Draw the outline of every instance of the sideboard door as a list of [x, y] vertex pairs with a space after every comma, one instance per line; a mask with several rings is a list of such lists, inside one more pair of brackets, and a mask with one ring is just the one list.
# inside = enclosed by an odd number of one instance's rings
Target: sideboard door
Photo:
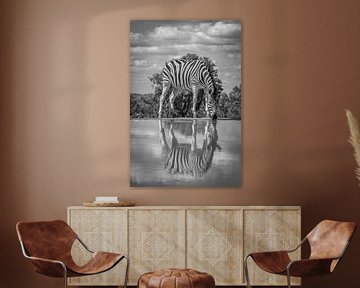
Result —
[[243, 281], [242, 268], [243, 258], [242, 243], [243, 239], [242, 224], [242, 210], [223, 210], [219, 209], [213, 210], [194, 210], [188, 209], [187, 214], [187, 266], [196, 270], [208, 272], [214, 276], [217, 285], [240, 285]]
[[[295, 248], [300, 242], [301, 235], [300, 226], [300, 209], [268, 209], [245, 209], [244, 212], [244, 254], [247, 255], [252, 252], [284, 250]], [[268, 273], [263, 271], [254, 263], [252, 259], [248, 259], [250, 283], [253, 285], [286, 285], [287, 281], [286, 277]], [[292, 253], [291, 258], [300, 260], [301, 254], [300, 248], [296, 253]], [[299, 278], [292, 278], [291, 283], [298, 286], [301, 283]]]
[[[125, 209], [100, 209], [69, 209], [68, 218], [69, 224], [89, 248], [94, 251], [102, 251], [120, 253], [127, 253], [127, 214]], [[125, 268], [126, 266], [125, 261], [121, 261], [117, 266], [107, 272], [91, 276], [69, 278], [69, 285], [94, 285], [98, 286], [113, 285], [122, 285], [124, 280]], [[83, 264], [89, 260], [89, 253], [76, 241], [72, 250], [72, 255], [76, 263]]]
[[185, 210], [174, 209], [170, 210], [162, 209], [135, 209], [133, 210], [129, 209], [129, 256], [131, 260], [131, 266], [129, 278], [130, 284], [136, 285], [137, 281], [141, 274], [152, 271], [169, 268], [185, 268]]

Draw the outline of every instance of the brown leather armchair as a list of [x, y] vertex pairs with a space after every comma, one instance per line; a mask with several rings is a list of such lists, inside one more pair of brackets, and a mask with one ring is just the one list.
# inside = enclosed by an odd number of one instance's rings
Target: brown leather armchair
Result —
[[[61, 220], [56, 220], [52, 221], [28, 222], [21, 222], [17, 223], [16, 228], [23, 254], [26, 258], [30, 259], [36, 271], [41, 274], [52, 277], [64, 278], [64, 282], [65, 288], [67, 287], [67, 277], [71, 277], [86, 276], [101, 273], [109, 270], [118, 264], [121, 260], [125, 259], [127, 263], [125, 275], [124, 288], [126, 288], [128, 276], [129, 260], [125, 254], [120, 254], [105, 252], [94, 252], [89, 249], [67, 223]], [[78, 266], [74, 261], [71, 255], [71, 247], [77, 239], [92, 256], [90, 260], [83, 266]]]
[[[270, 273], [282, 275], [286, 275], [287, 279], [288, 287], [291, 288], [291, 276], [299, 277], [330, 274], [335, 268], [343, 256], [356, 229], [356, 223], [352, 222], [341, 222], [328, 220], [324, 220], [317, 225], [301, 242], [297, 247], [291, 250], [281, 251], [275, 251], [251, 253], [244, 258], [244, 269], [247, 287], [251, 287], [249, 277], [247, 263], [248, 258], [251, 257], [258, 266], [263, 270]], [[292, 261], [288, 254], [295, 251], [308, 240], [311, 251], [310, 257], [306, 259]]]

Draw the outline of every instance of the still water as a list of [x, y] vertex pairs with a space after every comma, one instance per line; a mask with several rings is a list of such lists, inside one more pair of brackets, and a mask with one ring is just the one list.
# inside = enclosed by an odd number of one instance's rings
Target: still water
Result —
[[155, 120], [131, 120], [131, 160], [130, 183], [132, 187], [167, 187], [171, 186], [184, 187], [233, 187], [240, 186], [241, 174], [241, 121], [233, 120], [219, 120], [215, 121], [207, 119], [165, 119]]

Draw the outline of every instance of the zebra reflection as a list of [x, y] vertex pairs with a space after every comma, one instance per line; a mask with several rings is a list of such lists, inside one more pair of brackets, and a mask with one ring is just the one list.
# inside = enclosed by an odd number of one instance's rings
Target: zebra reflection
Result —
[[[165, 170], [172, 174], [177, 174], [190, 175], [195, 178], [200, 178], [208, 171], [212, 164], [214, 153], [216, 149], [222, 150], [221, 148], [217, 143], [218, 139], [218, 135], [216, 127], [216, 120], [207, 120], [204, 129], [204, 138], [201, 147], [197, 147], [197, 130], [198, 120], [192, 120], [191, 133], [191, 143], [180, 143], [174, 132], [173, 122], [170, 122], [169, 133], [169, 142], [167, 141], [164, 126], [164, 120], [159, 120], [159, 127], [161, 138], [160, 137], [162, 159], [164, 166], [164, 170]], [[180, 130], [175, 132], [182, 134]]]

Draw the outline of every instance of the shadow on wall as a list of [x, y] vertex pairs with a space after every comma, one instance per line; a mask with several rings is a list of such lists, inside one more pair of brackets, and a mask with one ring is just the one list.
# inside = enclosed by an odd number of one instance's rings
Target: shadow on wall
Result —
[[[7, 0], [0, 3], [1, 26], [1, 74], [0, 78], [2, 101], [0, 108], [0, 124], [2, 139], [1, 144], [0, 184], [3, 213], [0, 225], [1, 256], [12, 261], [2, 261], [0, 269], [3, 287], [62, 287], [61, 281], [37, 276], [21, 254], [15, 231], [15, 223], [21, 220], [65, 219], [66, 207], [90, 199], [99, 193], [113, 193], [123, 186], [128, 186], [128, 173], [122, 162], [128, 153], [127, 143], [121, 143], [121, 134], [127, 133], [128, 99], [121, 99], [119, 95], [128, 95], [127, 84], [119, 75], [128, 75], [128, 51], [120, 45], [128, 36], [129, 16], [128, 12], [139, 7], [157, 9], [166, 17], [166, 10], [175, 5], [182, 5], [188, 1], [175, 1], [171, 3], [164, 1], [102, 1], [91, 0], [69, 1], [21, 1]], [[15, 277], [14, 271], [21, 271], [22, 277]], [[117, 126], [120, 121], [125, 121], [123, 126]], [[113, 69], [110, 77], [107, 71]], [[110, 117], [103, 117], [110, 111]], [[111, 56], [115, 63], [110, 64]]]

